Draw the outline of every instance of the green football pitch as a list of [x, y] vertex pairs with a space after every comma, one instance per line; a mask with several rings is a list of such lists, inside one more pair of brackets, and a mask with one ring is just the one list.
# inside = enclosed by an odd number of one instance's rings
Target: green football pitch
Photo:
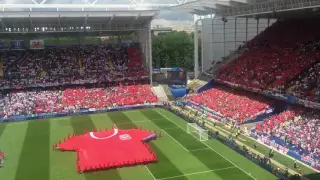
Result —
[[[198, 141], [195, 137], [186, 132], [187, 123], [176, 115], [166, 110], [158, 108], [152, 109], [143, 109], [127, 111], [122, 111], [88, 115], [75, 116], [29, 121], [6, 123], [0, 124], [0, 150], [4, 152], [6, 156], [4, 167], [0, 169], [0, 179], [3, 180], [167, 180], [267, 180], [273, 180], [278, 179], [270, 173], [261, 168], [226, 146], [214, 139], [202, 142]], [[74, 133], [78, 136], [86, 130], [105, 128], [111, 128], [113, 125], [121, 129], [128, 129], [135, 126], [158, 131], [162, 131], [163, 137], [157, 139], [148, 143], [159, 159], [157, 163], [132, 167], [127, 167], [96, 172], [80, 174], [76, 172], [76, 152], [63, 152], [56, 150], [52, 150], [51, 146], [68, 135]]]

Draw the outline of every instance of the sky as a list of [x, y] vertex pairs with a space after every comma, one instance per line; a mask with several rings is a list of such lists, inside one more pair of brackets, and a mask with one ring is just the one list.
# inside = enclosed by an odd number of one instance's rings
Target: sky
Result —
[[[193, 20], [193, 16], [190, 14], [173, 11], [165, 10], [164, 10], [160, 12], [160, 14], [153, 20], [152, 24], [153, 26], [157, 25], [164, 26], [177, 26], [181, 25], [185, 26], [192, 25]], [[180, 1], [180, 2], [185, 1], [185, 0], [98, 0], [96, 4], [131, 4], [131, 2], [130, 1], [142, 2], [144, 1], [145, 4], [175, 4]], [[85, 0], [47, 0], [46, 3], [49, 4], [83, 4]], [[0, 4], [28, 4], [32, 3], [32, 0], [0, 0]], [[96, 0], [86, 0], [91, 3], [95, 1]], [[43, 0], [33, 0], [39, 3]], [[187, 0], [188, 1], [193, 1], [191, 0]]]

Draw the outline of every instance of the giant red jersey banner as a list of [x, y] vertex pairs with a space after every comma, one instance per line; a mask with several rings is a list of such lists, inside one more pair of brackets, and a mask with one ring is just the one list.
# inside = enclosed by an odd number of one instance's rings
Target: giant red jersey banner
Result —
[[156, 155], [152, 152], [151, 148], [147, 145], [145, 141], [156, 136], [155, 133], [148, 132], [140, 129], [133, 129], [127, 130], [113, 129], [108, 131], [102, 132], [89, 132], [79, 136], [74, 136], [65, 141], [58, 145], [59, 150], [72, 151], [77, 151], [77, 168], [78, 172], [90, 171], [103, 169], [114, 168], [131, 165], [153, 162], [157, 161]]

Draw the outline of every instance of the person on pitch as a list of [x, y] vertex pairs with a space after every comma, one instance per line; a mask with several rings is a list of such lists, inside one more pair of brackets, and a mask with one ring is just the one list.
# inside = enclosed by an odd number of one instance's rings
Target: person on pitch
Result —
[[0, 167], [1, 169], [4, 165], [4, 157], [3, 159], [1, 155], [0, 158]]

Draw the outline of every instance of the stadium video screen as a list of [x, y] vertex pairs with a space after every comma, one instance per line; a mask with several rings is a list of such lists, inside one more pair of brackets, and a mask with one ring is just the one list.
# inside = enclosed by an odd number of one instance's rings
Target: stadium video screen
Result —
[[154, 70], [153, 72], [153, 76], [152, 78], [153, 82], [159, 83], [160, 84], [177, 85], [186, 85], [186, 71], [181, 69], [182, 70], [177, 71], [176, 69], [175, 71], [169, 70], [165, 70], [165, 71], [158, 69], [160, 70]]
[[186, 71], [168, 71], [167, 74], [167, 78], [168, 84], [182, 85], [186, 85]]

